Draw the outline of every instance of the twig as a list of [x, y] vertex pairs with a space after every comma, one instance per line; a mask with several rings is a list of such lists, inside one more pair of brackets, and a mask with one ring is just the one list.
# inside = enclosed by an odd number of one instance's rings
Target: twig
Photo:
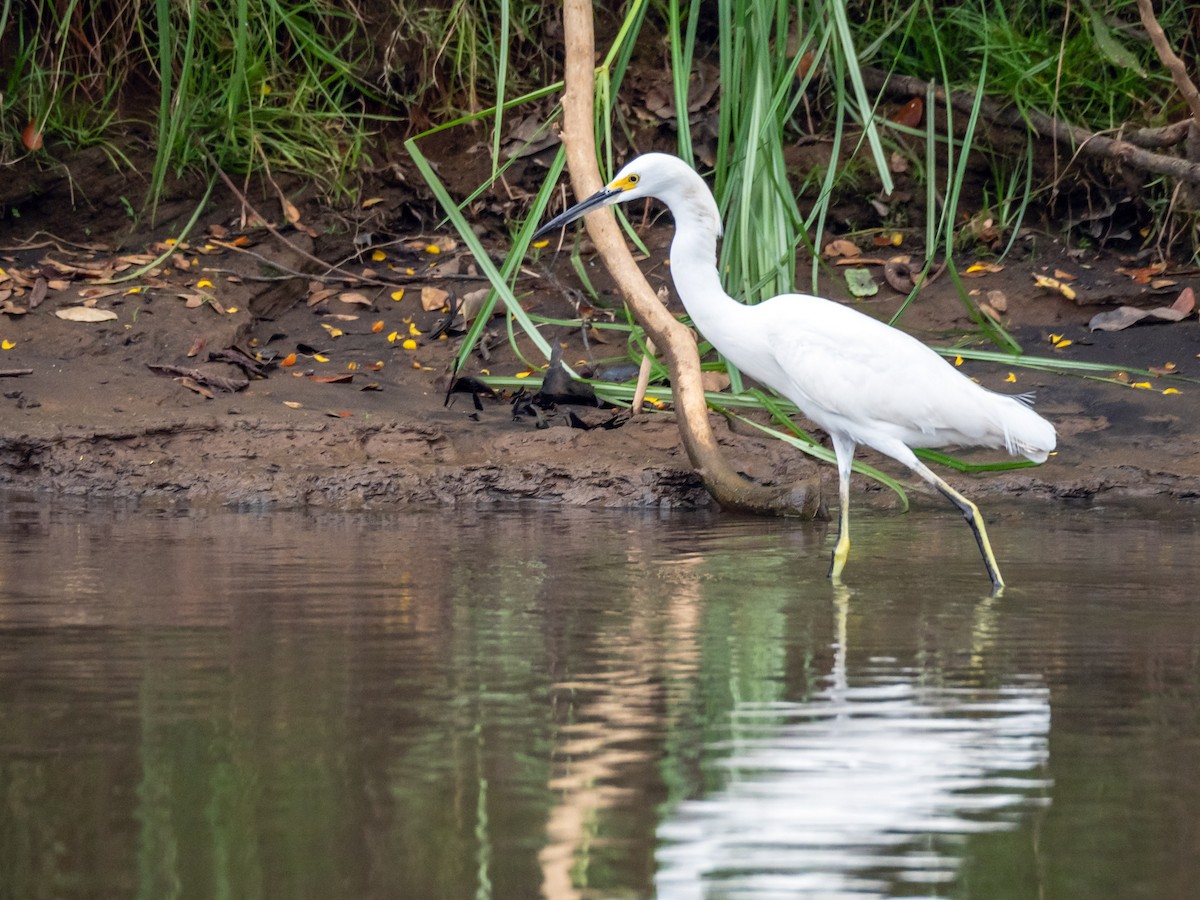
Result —
[[[1068, 146], [1075, 146], [1079, 154], [1101, 159], [1119, 161], [1146, 172], [1164, 175], [1200, 185], [1200, 164], [1177, 157], [1150, 152], [1125, 139], [1108, 137], [1062, 121], [1036, 110], [1021, 111], [1011, 107], [1005, 107], [986, 97], [980, 105], [980, 113], [995, 124], [1020, 129], [1031, 129], [1038, 135]], [[864, 67], [862, 71], [864, 81], [869, 88], [900, 96], [924, 95], [930, 85], [915, 77], [892, 74]], [[974, 103], [974, 95], [959, 91], [946, 92], [943, 88], [933, 86], [934, 95], [941, 101], [948, 96], [954, 108], [969, 113]]]
[[1161, 61], [1167, 69], [1189, 108], [1194, 122], [1200, 127], [1200, 91], [1188, 75], [1186, 66], [1172, 48], [1161, 26], [1155, 17], [1150, 0], [1136, 0], [1142, 22]]

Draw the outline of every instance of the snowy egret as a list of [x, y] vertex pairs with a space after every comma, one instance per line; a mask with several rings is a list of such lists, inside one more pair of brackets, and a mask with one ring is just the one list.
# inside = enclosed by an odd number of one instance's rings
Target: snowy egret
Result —
[[915, 338], [851, 308], [823, 298], [795, 293], [776, 296], [751, 307], [738, 302], [724, 292], [716, 265], [716, 241], [721, 232], [718, 206], [704, 180], [681, 159], [653, 152], [633, 159], [604, 188], [546, 223], [534, 237], [549, 233], [600, 207], [650, 196], [664, 202], [674, 217], [675, 231], [670, 250], [670, 269], [677, 292], [696, 327], [731, 364], [794, 402], [808, 419], [830, 434], [839, 473], [839, 529], [828, 576], [839, 580], [849, 553], [849, 481], [855, 448], [861, 443], [907, 466], [956, 505], [971, 528], [995, 589], [1004, 586], [979, 508], [922, 463], [910, 448], [954, 445], [999, 448], [1041, 463], [1056, 446], [1056, 429], [1031, 409], [1031, 395], [1011, 396], [991, 392], [972, 381]]

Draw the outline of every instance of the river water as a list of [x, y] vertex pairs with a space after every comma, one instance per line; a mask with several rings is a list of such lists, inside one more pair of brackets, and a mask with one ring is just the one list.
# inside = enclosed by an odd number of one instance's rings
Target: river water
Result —
[[1200, 871], [1200, 507], [1184, 504], [1074, 508], [984, 504], [1008, 589], [994, 598], [969, 532], [956, 512], [857, 513], [843, 589], [825, 580], [831, 527], [706, 513], [621, 513], [539, 508], [358, 514], [160, 510], [0, 496], [0, 898], [769, 898], [1196, 898]]

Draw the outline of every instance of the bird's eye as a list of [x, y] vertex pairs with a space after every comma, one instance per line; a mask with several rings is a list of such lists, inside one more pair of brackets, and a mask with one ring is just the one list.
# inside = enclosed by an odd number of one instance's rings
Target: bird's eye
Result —
[[637, 174], [630, 174], [627, 179], [629, 185], [634, 185], [638, 183], [641, 177]]

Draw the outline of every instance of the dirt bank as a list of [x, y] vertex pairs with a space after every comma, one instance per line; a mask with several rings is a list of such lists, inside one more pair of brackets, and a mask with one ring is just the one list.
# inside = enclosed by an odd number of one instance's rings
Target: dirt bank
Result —
[[[346, 228], [346, 212], [301, 203], [301, 229], [286, 229], [290, 241], [369, 280], [373, 271], [405, 284], [404, 294], [337, 278], [312, 286], [313, 262], [261, 228], [241, 228], [236, 206], [210, 208], [185, 250], [154, 271], [110, 286], [98, 282], [130, 275], [155, 254], [177, 223], [119, 234], [110, 209], [74, 210], [50, 189], [33, 214], [0, 235], [8, 308], [0, 324], [0, 487], [178, 503], [369, 506], [538, 500], [580, 505], [692, 507], [710, 503], [686, 461], [670, 413], [629, 418], [610, 410], [558, 407], [540, 421], [508, 396], [446, 398], [447, 374], [459, 337], [441, 307], [422, 305], [422, 288], [447, 290], [460, 299], [479, 287], [470, 258], [443, 235], [411, 231], [355, 256], [366, 213]], [[1163, 495], [1191, 499], [1200, 496], [1200, 383], [1173, 379], [1093, 380], [966, 362], [963, 368], [992, 388], [1038, 393], [1038, 408], [1059, 427], [1061, 451], [1041, 468], [948, 479], [973, 496], [1013, 493], [1044, 498]], [[1033, 235], [998, 270], [968, 284], [1005, 294], [1004, 321], [1031, 354], [1103, 362], [1114, 379], [1127, 367], [1168, 369], [1187, 379], [1200, 379], [1200, 327], [1194, 315], [1181, 322], [1134, 326], [1119, 332], [1088, 332], [1090, 317], [1119, 303], [1165, 306], [1186, 286], [1200, 287], [1200, 274], [1184, 268], [1160, 274], [1169, 286], [1138, 285], [1117, 269], [1131, 264], [1116, 253], [1069, 253], [1051, 236]], [[736, 466], [755, 479], [833, 485], [834, 472], [775, 442], [738, 433], [721, 419], [714, 425]], [[971, 326], [949, 278], [934, 281], [905, 314], [902, 325], [930, 340], [945, 341]], [[559, 317], [575, 316], [563, 287], [575, 283], [566, 259], [531, 261], [525, 288], [529, 307]], [[473, 368], [511, 376], [527, 368], [504, 341], [502, 319], [492, 357]], [[581, 342], [578, 329], [561, 329], [569, 361], [618, 355], [622, 348]], [[1034, 285], [1034, 275], [1073, 273], [1080, 303]], [[884, 285], [876, 299], [852, 302], [881, 317], [894, 310], [901, 297]], [[57, 313], [89, 303], [116, 316], [95, 323], [64, 320]], [[857, 476], [856, 496], [886, 505], [895, 502], [890, 493]], [[822, 290], [847, 300], [839, 270], [829, 266]], [[381, 188], [382, 208], [396, 211], [409, 202], [401, 190]], [[669, 223], [648, 231], [652, 247], [665, 247]], [[656, 256], [645, 263], [653, 282], [664, 282], [663, 266]], [[895, 465], [863, 454], [867, 460], [900, 475]], [[268, 260], [298, 274], [283, 278]], [[260, 361], [232, 362], [240, 350]]]

